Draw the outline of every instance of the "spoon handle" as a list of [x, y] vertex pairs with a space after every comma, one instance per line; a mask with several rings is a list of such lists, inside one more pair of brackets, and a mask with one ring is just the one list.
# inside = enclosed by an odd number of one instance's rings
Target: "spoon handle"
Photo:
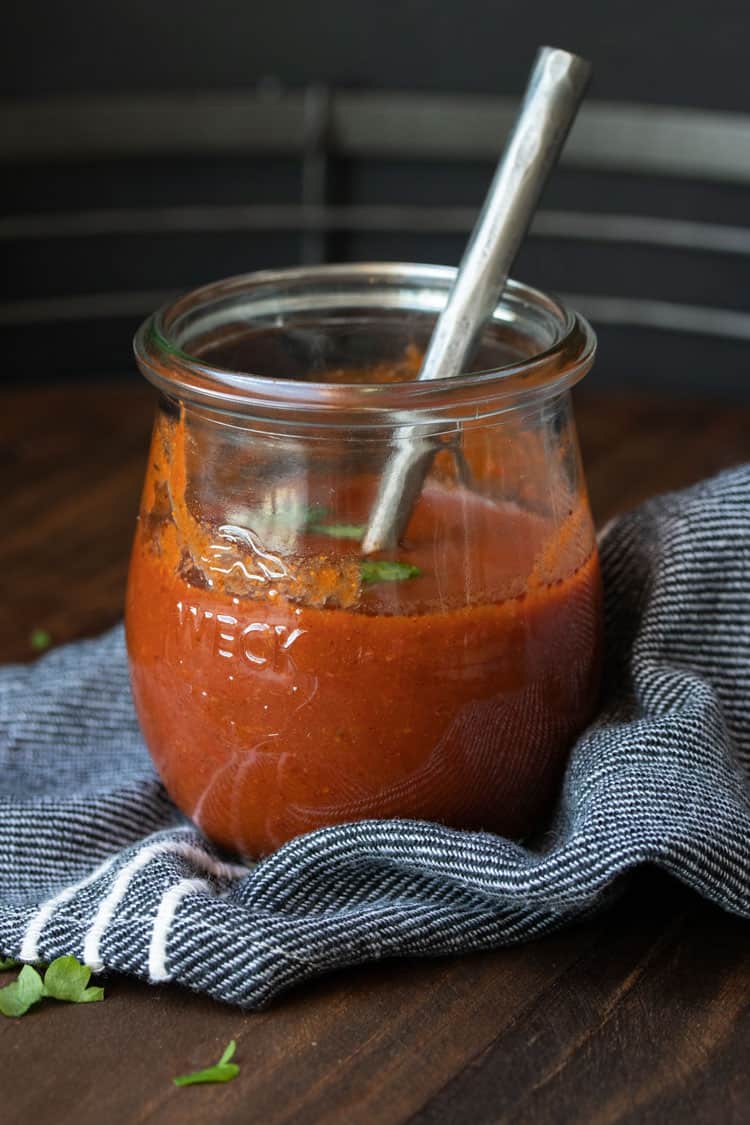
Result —
[[[466, 248], [449, 297], [439, 317], [417, 378], [423, 380], [450, 378], [460, 374], [471, 359], [484, 326], [496, 308], [511, 267], [532, 218], [544, 186], [558, 158], [586, 90], [590, 74], [589, 62], [559, 48], [543, 47], [538, 51], [515, 126], [510, 134], [481, 211]], [[385, 467], [362, 546], [365, 554], [394, 547], [408, 523], [415, 502], [421, 490], [435, 449], [431, 442], [419, 438], [413, 427], [405, 428]]]

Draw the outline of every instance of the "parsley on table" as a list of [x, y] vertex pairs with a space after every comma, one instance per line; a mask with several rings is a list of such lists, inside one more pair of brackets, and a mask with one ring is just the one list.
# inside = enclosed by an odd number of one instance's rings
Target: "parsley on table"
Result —
[[16, 967], [20, 963], [15, 959], [10, 957], [6, 958], [0, 957], [0, 971], [5, 971]]
[[54, 960], [45, 971], [44, 977], [31, 965], [23, 965], [16, 980], [0, 989], [0, 1013], [10, 1018], [16, 1018], [25, 1014], [34, 1005], [45, 998], [74, 1003], [85, 1003], [99, 1001], [104, 998], [104, 990], [100, 987], [87, 987], [92, 972], [89, 967], [81, 964], [74, 956], [63, 956]]
[[44, 651], [52, 645], [52, 639], [50, 633], [44, 629], [38, 628], [32, 631], [29, 638], [30, 645], [34, 651], [40, 652]]
[[218, 1063], [210, 1067], [184, 1075], [173, 1078], [174, 1085], [180, 1087], [196, 1084], [213, 1083], [225, 1083], [236, 1077], [240, 1069], [239, 1065], [230, 1061], [236, 1051], [236, 1042], [233, 1038], [225, 1049]]
[[91, 974], [91, 969], [77, 961], [73, 956], [62, 956], [52, 962], [46, 971], [44, 978], [44, 995], [51, 998], [74, 1003], [94, 1002], [103, 999], [104, 991], [102, 987], [87, 987]]
[[24, 965], [15, 981], [0, 989], [0, 1011], [5, 1017], [16, 1018], [25, 1014], [29, 1008], [41, 1000], [44, 993], [43, 981], [37, 970], [30, 965]]

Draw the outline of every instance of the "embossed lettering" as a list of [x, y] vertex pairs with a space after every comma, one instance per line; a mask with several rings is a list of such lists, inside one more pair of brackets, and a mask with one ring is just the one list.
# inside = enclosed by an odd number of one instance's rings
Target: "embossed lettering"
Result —
[[178, 619], [182, 633], [190, 649], [202, 644], [210, 642], [215, 627], [213, 611], [202, 609], [194, 604], [177, 602]]
[[216, 619], [217, 621], [216, 634], [215, 638], [216, 642], [215, 648], [217, 655], [231, 660], [236, 654], [234, 649], [237, 639], [236, 633], [232, 631], [231, 627], [237, 625], [237, 618], [231, 615], [223, 614], [218, 614]]
[[182, 658], [202, 649], [229, 663], [226, 671], [235, 670], [238, 665], [258, 670], [266, 668], [277, 675], [286, 678], [294, 676], [296, 669], [290, 650], [305, 633], [304, 629], [260, 621], [243, 622], [241, 618], [229, 613], [216, 613], [199, 605], [180, 601], [176, 606], [176, 621], [169, 640], [170, 649]]
[[242, 631], [241, 636], [243, 641], [242, 654], [250, 664], [262, 666], [268, 664], [273, 658], [274, 645], [271, 627], [265, 623], [255, 622], [245, 627]]

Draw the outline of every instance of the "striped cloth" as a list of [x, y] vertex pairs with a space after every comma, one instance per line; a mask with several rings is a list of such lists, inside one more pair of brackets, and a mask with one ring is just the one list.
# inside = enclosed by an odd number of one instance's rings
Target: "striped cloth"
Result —
[[747, 771], [750, 748], [750, 467], [738, 468], [682, 493], [657, 498], [610, 526], [602, 540], [608, 634], [604, 709], [574, 749], [554, 823], [536, 850], [486, 833], [458, 831], [419, 821], [372, 821], [325, 829], [293, 841], [253, 869], [226, 861], [183, 819], [165, 796], [143, 747], [130, 701], [122, 629], [51, 652], [31, 666], [10, 666], [0, 671], [0, 842], [0, 952], [32, 961], [71, 952], [95, 967], [131, 973], [152, 981], [172, 980], [246, 1007], [259, 1007], [289, 985], [336, 967], [388, 956], [455, 953], [529, 940], [600, 907], [622, 886], [624, 873], [640, 864], [655, 863], [730, 912], [750, 916], [750, 804]]

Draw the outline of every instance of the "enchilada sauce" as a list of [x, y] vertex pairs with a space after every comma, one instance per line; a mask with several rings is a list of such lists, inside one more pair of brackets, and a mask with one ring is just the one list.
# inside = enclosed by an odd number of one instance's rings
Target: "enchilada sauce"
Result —
[[[573, 502], [555, 523], [517, 504], [496, 502], [450, 481], [425, 487], [398, 552], [401, 579], [368, 580], [362, 569], [356, 530], [325, 522], [325, 488], [316, 499], [314, 481], [306, 481], [306, 508], [277, 551], [250, 518], [232, 525], [204, 510], [198, 518], [186, 500], [184, 418], [163, 416], [157, 428], [131, 565], [126, 622], [134, 699], [147, 744], [172, 799], [216, 842], [247, 854], [264, 855], [298, 833], [361, 818], [414, 817], [517, 836], [529, 830], [550, 807], [573, 739], [591, 715], [598, 686], [601, 612], [598, 564], [586, 501]], [[367, 510], [378, 482], [355, 474], [340, 488], [336, 509]]]

